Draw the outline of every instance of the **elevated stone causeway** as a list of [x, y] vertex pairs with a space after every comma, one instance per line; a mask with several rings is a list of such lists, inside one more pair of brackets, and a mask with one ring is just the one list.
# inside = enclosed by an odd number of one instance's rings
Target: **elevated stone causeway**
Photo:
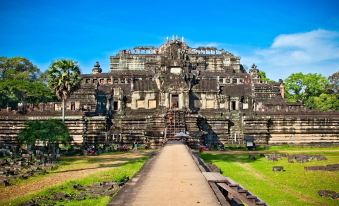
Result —
[[174, 141], [165, 145], [165, 146], [151, 164], [146, 166], [140, 175], [138, 180], [131, 180], [136, 181], [135, 185], [129, 185], [121, 190], [117, 196], [113, 200], [109, 205], [126, 205], [169, 206], [190, 205], [209, 206], [220, 205], [215, 195], [204, 177], [195, 163], [185, 145], [180, 142]]

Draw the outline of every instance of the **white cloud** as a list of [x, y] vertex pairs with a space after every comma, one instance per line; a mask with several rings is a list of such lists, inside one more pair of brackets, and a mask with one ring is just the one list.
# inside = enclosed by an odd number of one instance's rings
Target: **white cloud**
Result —
[[339, 33], [337, 32], [320, 29], [317, 30], [314, 30], [309, 32], [292, 34], [284, 34], [280, 35], [275, 38], [271, 48], [284, 48], [292, 47], [304, 49], [308, 49], [323, 43], [326, 42], [330, 43], [330, 41], [339, 37]]
[[321, 73], [327, 76], [339, 70], [339, 32], [320, 29], [308, 32], [291, 34], [281, 34], [276, 37], [270, 47], [266, 48], [257, 49], [242, 57], [243, 63], [248, 65], [255, 63], [267, 73], [271, 77], [275, 79], [287, 77], [290, 74], [299, 71], [306, 73], [313, 72]]

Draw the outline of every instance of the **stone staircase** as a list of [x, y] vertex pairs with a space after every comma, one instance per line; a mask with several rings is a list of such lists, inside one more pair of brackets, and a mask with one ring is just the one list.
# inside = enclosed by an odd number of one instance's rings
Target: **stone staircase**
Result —
[[166, 139], [169, 140], [177, 140], [180, 138], [175, 137], [175, 134], [181, 132], [186, 132], [186, 128], [185, 113], [184, 111], [176, 110], [168, 110], [165, 117], [166, 125]]
[[239, 111], [233, 112], [231, 111], [229, 115], [230, 115], [229, 118], [231, 122], [230, 123], [229, 131], [230, 133], [227, 143], [230, 144], [243, 144], [244, 135], [243, 132], [243, 125], [241, 113], [237, 112]]

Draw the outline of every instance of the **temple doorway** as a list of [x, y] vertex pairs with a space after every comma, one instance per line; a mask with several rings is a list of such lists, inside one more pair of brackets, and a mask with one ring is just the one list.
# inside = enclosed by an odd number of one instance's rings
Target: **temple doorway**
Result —
[[113, 104], [113, 110], [116, 111], [118, 110], [118, 101], [114, 101]]
[[176, 94], [172, 94], [171, 103], [171, 108], [178, 108], [179, 106], [179, 96]]

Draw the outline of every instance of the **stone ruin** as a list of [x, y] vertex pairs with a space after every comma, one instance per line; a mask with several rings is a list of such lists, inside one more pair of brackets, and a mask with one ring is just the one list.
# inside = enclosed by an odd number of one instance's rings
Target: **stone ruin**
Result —
[[42, 146], [29, 147], [14, 145], [10, 145], [0, 144], [0, 186], [8, 186], [13, 184], [16, 180], [21, 179], [27, 179], [35, 175], [43, 174], [47, 174], [51, 170], [57, 169], [56, 161], [61, 156], [57, 149], [57, 154], [51, 154], [48, 149]]
[[327, 160], [327, 158], [325, 156], [317, 154], [316, 155], [304, 154], [294, 154], [276, 153], [269, 153], [271, 154], [266, 154], [264, 155], [267, 160], [273, 161], [277, 161], [283, 158], [287, 158], [289, 163], [295, 163], [293, 162], [302, 163], [313, 161], [320, 161]]
[[277, 172], [281, 172], [285, 171], [283, 166], [273, 166], [272, 169], [272, 171]]
[[330, 165], [320, 166], [310, 166], [303, 168], [307, 171], [314, 171], [318, 170], [325, 171], [338, 171], [339, 169], [339, 164], [328, 164]]
[[319, 190], [318, 193], [321, 197], [331, 198], [337, 200], [339, 200], [339, 193], [335, 192], [336, 191], [324, 190]]
[[297, 162], [299, 163], [303, 163], [313, 161], [323, 161], [328, 159], [325, 156], [321, 155], [316, 155], [300, 154], [296, 154], [294, 155], [288, 155], [288, 162], [291, 163]]
[[[49, 170], [54, 169], [57, 167], [50, 161], [48, 161], [48, 157], [45, 156], [41, 158], [32, 157], [34, 156], [31, 154], [22, 154], [22, 157], [14, 157], [16, 158], [10, 157], [0, 159], [0, 185], [3, 186], [8, 186], [12, 184], [14, 180], [21, 179], [27, 179], [32, 176], [42, 174], [47, 174]], [[41, 159], [45, 159], [42, 162]]]
[[264, 155], [267, 160], [273, 161], [277, 161], [285, 157], [287, 157], [287, 154], [279, 153], [271, 153], [273, 154], [268, 154]]
[[108, 196], [112, 197], [129, 179], [129, 177], [125, 177], [119, 182], [106, 182], [108, 181], [98, 183], [94, 183], [86, 186], [78, 184], [73, 184], [73, 191], [69, 193], [60, 191], [57, 192], [52, 189], [49, 190], [47, 195], [38, 196], [30, 200], [18, 205], [22, 206], [26, 206], [47, 205], [57, 205], [57, 203], [65, 203], [70, 201], [75, 200], [79, 201], [87, 199], [95, 199], [101, 196]]
[[[244, 136], [252, 136], [256, 145], [261, 144], [328, 144], [339, 143], [339, 112], [320, 112], [308, 110], [299, 103], [295, 104], [287, 103], [284, 98], [284, 86], [282, 81], [276, 82], [267, 82], [260, 78], [258, 66], [254, 65], [247, 72], [245, 67], [240, 63], [240, 58], [229, 52], [212, 47], [202, 47], [192, 48], [182, 39], [174, 38], [167, 41], [159, 47], [147, 46], [139, 46], [121, 51], [110, 57], [110, 69], [105, 73], [98, 62], [94, 66], [91, 74], [81, 74], [82, 81], [80, 88], [67, 99], [66, 106], [66, 122], [73, 138], [73, 144], [137, 144], [147, 144], [153, 147], [160, 146], [168, 140], [177, 139], [176, 134], [181, 132], [189, 135], [186, 139], [189, 145], [204, 144], [208, 146], [226, 144], [244, 144]], [[26, 120], [56, 118], [60, 118], [61, 110], [59, 101], [43, 104], [21, 104], [18, 111], [0, 110], [0, 142], [8, 144], [15, 144], [17, 135]]]

